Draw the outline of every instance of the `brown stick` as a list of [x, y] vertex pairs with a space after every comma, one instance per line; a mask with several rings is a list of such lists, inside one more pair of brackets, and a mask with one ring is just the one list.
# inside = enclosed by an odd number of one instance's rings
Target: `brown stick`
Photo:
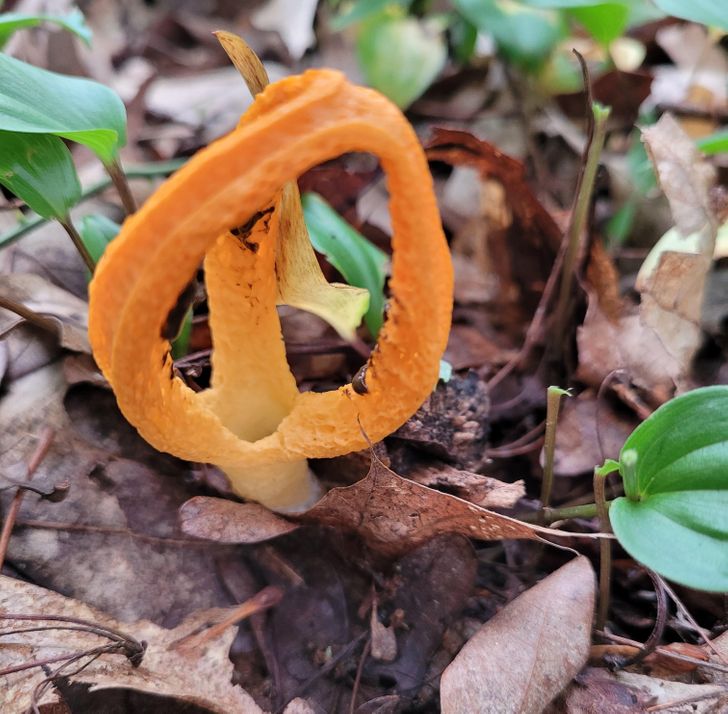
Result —
[[[15, 493], [0, 533], [0, 571], [4, 562], [11, 534], [25, 494], [25, 489], [18, 488]], [[45, 427], [41, 433], [38, 443], [28, 462], [26, 473], [26, 480], [30, 481], [36, 470], [47, 454], [54, 437], [55, 433], [51, 428]]]

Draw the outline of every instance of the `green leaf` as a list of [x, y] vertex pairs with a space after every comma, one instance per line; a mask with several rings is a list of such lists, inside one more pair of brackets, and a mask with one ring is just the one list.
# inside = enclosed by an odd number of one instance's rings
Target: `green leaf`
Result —
[[121, 100], [111, 89], [90, 80], [62, 75], [38, 68], [0, 53], [0, 130], [42, 134], [53, 134], [83, 144], [99, 156], [104, 163], [112, 162], [121, 146], [126, 143], [126, 112]]
[[611, 458], [607, 458], [601, 466], [596, 468], [596, 472], [598, 476], [604, 477], [614, 472], [619, 470], [620, 466], [619, 462]]
[[0, 131], [0, 184], [27, 203], [32, 210], [47, 219], [65, 219], [68, 215], [70, 208], [77, 203], [81, 195], [81, 189], [71, 154], [61, 139], [52, 135], [18, 133], [14, 132]]
[[447, 50], [439, 23], [421, 21], [412, 17], [396, 17], [382, 15], [363, 25], [357, 39], [357, 52], [360, 64], [368, 84], [384, 94], [403, 109], [423, 94], [444, 67], [447, 57]]
[[358, 0], [348, 10], [331, 21], [330, 26], [333, 31], [340, 31], [353, 24], [367, 20], [391, 8], [396, 9], [400, 8], [406, 10], [410, 5], [413, 0]]
[[185, 356], [188, 352], [192, 334], [193, 316], [193, 311], [191, 307], [185, 314], [178, 334], [175, 339], [171, 342], [170, 351], [173, 359], [179, 359]]
[[329, 262], [344, 278], [350, 285], [368, 290], [370, 298], [369, 307], [364, 319], [372, 336], [376, 337], [383, 323], [385, 267], [388, 261], [388, 256], [358, 232], [316, 193], [307, 193], [302, 196], [302, 202], [306, 224], [314, 248], [325, 256]]
[[728, 31], [728, 14], [726, 10], [725, 0], [654, 0], [655, 4], [664, 12], [675, 17], [688, 20], [723, 29]]
[[477, 28], [465, 18], [457, 13], [453, 13], [453, 17], [449, 29], [450, 42], [453, 49], [454, 59], [461, 64], [466, 64], [471, 58], [474, 53], [476, 45], [478, 32]]
[[712, 155], [724, 153], [728, 153], [728, 129], [724, 129], [716, 132], [715, 133], [697, 140], [696, 144], [701, 151], [708, 155]]
[[545, 59], [560, 40], [567, 35], [566, 26], [560, 13], [553, 10], [532, 7], [509, 0], [454, 0], [454, 4], [460, 12], [482, 32], [492, 35], [506, 58], [531, 70], [538, 69]]
[[92, 34], [90, 29], [86, 24], [83, 13], [77, 8], [73, 8], [65, 15], [32, 15], [12, 12], [0, 14], [0, 48], [2, 48], [13, 33], [18, 30], [37, 26], [46, 22], [56, 24], [78, 36], [86, 45], [90, 44]]
[[627, 26], [630, 13], [629, 7], [621, 3], [605, 3], [584, 7], [574, 8], [568, 11], [568, 15], [576, 20], [602, 45], [607, 45], [622, 35]]
[[78, 231], [82, 241], [92, 258], [94, 263], [98, 263], [108, 244], [117, 236], [121, 226], [102, 214], [90, 214], [83, 217], [78, 228]]
[[674, 399], [662, 406], [632, 433], [623, 447], [620, 459], [620, 469], [624, 482], [626, 497], [616, 499], [611, 505], [609, 513], [612, 527], [620, 543], [631, 556], [671, 580], [698, 589], [720, 592], [728, 591], [728, 386], [716, 386], [694, 390]]

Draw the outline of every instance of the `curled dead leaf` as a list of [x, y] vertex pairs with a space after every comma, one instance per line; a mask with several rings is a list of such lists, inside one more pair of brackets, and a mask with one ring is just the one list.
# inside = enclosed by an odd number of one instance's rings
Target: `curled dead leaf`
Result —
[[0, 330], [0, 336], [4, 336], [17, 325], [27, 321], [40, 326], [58, 335], [61, 346], [76, 352], [91, 353], [87, 335], [87, 316], [88, 306], [84, 301], [67, 291], [34, 274], [7, 274], [0, 277], [0, 309]]

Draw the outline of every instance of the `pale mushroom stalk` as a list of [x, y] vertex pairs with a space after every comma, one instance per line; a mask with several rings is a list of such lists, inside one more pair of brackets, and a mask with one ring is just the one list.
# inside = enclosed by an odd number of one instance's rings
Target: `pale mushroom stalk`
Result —
[[[221, 236], [205, 258], [206, 284], [209, 308], [209, 319], [213, 340], [211, 389], [200, 394], [202, 400], [231, 432], [245, 441], [254, 442], [275, 432], [282, 419], [290, 412], [299, 392], [287, 361], [276, 304], [277, 283], [273, 279], [281, 202], [279, 196], [274, 204], [260, 211], [256, 221]], [[224, 469], [236, 493], [265, 501], [270, 507], [281, 509], [309, 504], [318, 492], [306, 459], [252, 467], [229, 466]], [[230, 321], [230, 315], [239, 317]]]

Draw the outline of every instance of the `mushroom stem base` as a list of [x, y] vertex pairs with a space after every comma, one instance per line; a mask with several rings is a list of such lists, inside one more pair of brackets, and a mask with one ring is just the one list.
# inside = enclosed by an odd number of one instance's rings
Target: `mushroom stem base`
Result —
[[321, 497], [321, 486], [308, 465], [308, 461], [304, 460], [289, 462], [278, 462], [273, 464], [251, 467], [229, 467], [223, 468], [236, 494], [246, 499], [257, 501], [274, 511], [291, 513], [305, 511]]

